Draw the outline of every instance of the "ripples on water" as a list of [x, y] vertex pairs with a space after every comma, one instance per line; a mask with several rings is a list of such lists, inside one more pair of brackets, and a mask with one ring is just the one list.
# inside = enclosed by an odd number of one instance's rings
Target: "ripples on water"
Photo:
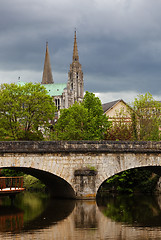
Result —
[[51, 239], [58, 240], [68, 239], [85, 240], [103, 239], [112, 240], [145, 240], [157, 240], [161, 239], [161, 197], [142, 196], [136, 197], [118, 196], [114, 198], [98, 199], [96, 205], [96, 201], [52, 200], [45, 194], [31, 193], [27, 192], [16, 197], [14, 206], [12, 206], [9, 198], [0, 198], [0, 239], [15, 240], [24, 239], [22, 240], [39, 239], [47, 240]]

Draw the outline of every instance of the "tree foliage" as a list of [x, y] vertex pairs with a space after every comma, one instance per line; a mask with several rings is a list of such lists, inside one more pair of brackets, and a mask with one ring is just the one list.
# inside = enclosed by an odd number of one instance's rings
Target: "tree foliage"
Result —
[[132, 105], [135, 115], [136, 116], [135, 119], [137, 118], [137, 128], [136, 126], [138, 140], [149, 141], [159, 141], [160, 139], [160, 133], [159, 128], [161, 120], [160, 116], [161, 112], [161, 103], [158, 101], [154, 100], [151, 94], [149, 93], [144, 94], [146, 95], [138, 95], [137, 99], [136, 97]]
[[99, 140], [104, 138], [104, 134], [109, 126], [108, 118], [103, 114], [103, 110], [102, 108], [101, 101], [92, 93], [86, 92], [82, 103], [76, 103], [67, 109], [63, 109], [61, 112], [60, 117], [54, 127], [54, 131], [53, 138], [59, 140]]
[[159, 176], [155, 174], [152, 174], [152, 172], [146, 169], [140, 168], [142, 169], [133, 169], [127, 170], [119, 174], [117, 174], [112, 177], [108, 179], [104, 185], [104, 188], [108, 189], [109, 191], [116, 192], [126, 193], [141, 192], [146, 192], [151, 193], [155, 191], [155, 187], [158, 180]]
[[2, 168], [4, 169], [0, 169], [0, 176], [7, 177], [11, 177], [22, 176], [25, 174], [23, 172], [12, 170], [14, 169], [10, 169]]
[[76, 103], [67, 109], [63, 109], [61, 112], [61, 114], [54, 128], [54, 131], [53, 138], [57, 140], [76, 140], [85, 139], [86, 137], [86, 133], [85, 131], [87, 123], [87, 109], [82, 106], [81, 104], [77, 103]]
[[101, 100], [92, 93], [90, 93], [87, 91], [84, 97], [82, 105], [88, 110], [87, 128], [88, 136], [88, 140], [98, 140], [103, 139], [105, 138], [105, 134], [110, 126], [111, 123], [108, 121], [108, 117], [103, 112]]
[[[52, 99], [47, 93], [45, 88], [39, 84], [26, 83], [25, 85], [5, 84], [1, 85], [0, 92], [0, 130], [1, 140], [9, 139], [18, 140], [39, 140], [43, 138], [42, 133], [48, 129], [49, 125], [49, 120], [54, 118], [54, 114], [56, 109]], [[42, 127], [42, 129], [39, 128]]]

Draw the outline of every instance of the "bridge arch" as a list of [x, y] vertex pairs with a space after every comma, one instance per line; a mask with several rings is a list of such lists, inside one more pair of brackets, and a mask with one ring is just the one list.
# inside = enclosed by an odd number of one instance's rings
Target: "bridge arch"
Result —
[[75, 194], [74, 190], [70, 184], [65, 180], [63, 178], [59, 177], [52, 173], [48, 172], [33, 168], [15, 167], [7, 168], [8, 169], [12, 169], [16, 171], [20, 171], [33, 176], [35, 177], [44, 183], [48, 189], [49, 193], [50, 193], [51, 197], [56, 198], [75, 198]]
[[[161, 166], [161, 142], [140, 142], [94, 141], [54, 141], [50, 142], [0, 142], [0, 168], [6, 167], [19, 168], [23, 168], [27, 171], [33, 170], [40, 178], [42, 173], [43, 182], [46, 176], [50, 174], [57, 183], [59, 179], [62, 187], [64, 185], [64, 198], [67, 193], [73, 198], [95, 198], [100, 185], [108, 178], [118, 173], [129, 169], [143, 167], [153, 167], [157, 169]], [[52, 185], [51, 188], [55, 185]]]
[[52, 197], [57, 198], [76, 198], [74, 189], [73, 188], [70, 182], [70, 180], [68, 172], [64, 170], [64, 167], [62, 163], [58, 165], [57, 163], [56, 165], [57, 160], [58, 159], [53, 157], [51, 158], [50, 159], [50, 155], [36, 154], [18, 154], [14, 153], [14, 154], [9, 153], [9, 154], [5, 153], [7, 154], [0, 154], [0, 168], [3, 168], [12, 169], [16, 171], [21, 171], [27, 174], [29, 174], [37, 178], [43, 182], [47, 187]]
[[[137, 169], [142, 168], [150, 170], [155, 173], [161, 176], [161, 154], [151, 153], [129, 153], [125, 153], [118, 154], [118, 153], [109, 154], [105, 154], [104, 157], [105, 161], [104, 162], [102, 174], [100, 171], [100, 174], [98, 178], [96, 189], [98, 193], [99, 189], [103, 183], [104, 182], [111, 177], [124, 171], [132, 169]], [[109, 162], [106, 165], [105, 162]]]
[[[133, 168], [127, 169], [123, 171], [117, 173], [114, 175], [119, 174], [120, 174], [127, 170], [133, 170], [135, 169], [140, 170], [138, 169], [143, 170], [152, 171], [150, 172], [158, 175], [161, 176], [161, 166], [155, 166], [157, 167], [153, 166], [145, 166], [147, 167], [143, 166], [138, 168]], [[113, 174], [112, 176], [111, 176], [108, 178], [103, 181], [105, 182], [102, 182], [100, 186], [99, 186], [97, 190], [97, 194], [96, 195], [98, 194], [101, 189], [101, 187], [105, 184], [108, 179], [114, 176]]]

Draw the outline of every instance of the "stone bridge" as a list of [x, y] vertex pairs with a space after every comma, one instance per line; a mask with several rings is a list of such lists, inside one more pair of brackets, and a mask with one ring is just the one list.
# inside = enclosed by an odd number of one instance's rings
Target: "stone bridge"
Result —
[[102, 141], [64, 141], [30, 142], [20, 141], [18, 142], [15, 141], [11, 142], [0, 142], [0, 168], [10, 168], [30, 174], [38, 178], [47, 185], [53, 197], [76, 198], [95, 198], [98, 190], [101, 185], [105, 180], [114, 175], [128, 169], [144, 167], [145, 168], [151, 168], [151, 170], [160, 174], [161, 164], [161, 142], [136, 142]]

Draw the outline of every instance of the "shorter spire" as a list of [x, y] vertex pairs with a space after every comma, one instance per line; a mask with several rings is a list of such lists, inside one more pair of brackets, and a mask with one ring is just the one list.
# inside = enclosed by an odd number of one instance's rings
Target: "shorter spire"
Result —
[[77, 44], [76, 31], [75, 29], [74, 39], [74, 43], [73, 52], [73, 62], [78, 61], [79, 61], [78, 51]]
[[52, 73], [50, 61], [48, 46], [48, 42], [46, 42], [46, 52], [45, 56], [44, 69], [43, 73], [42, 84], [50, 84], [54, 83]]

